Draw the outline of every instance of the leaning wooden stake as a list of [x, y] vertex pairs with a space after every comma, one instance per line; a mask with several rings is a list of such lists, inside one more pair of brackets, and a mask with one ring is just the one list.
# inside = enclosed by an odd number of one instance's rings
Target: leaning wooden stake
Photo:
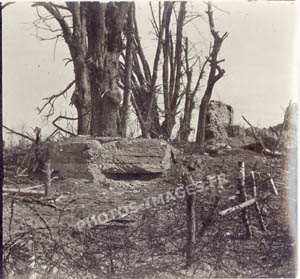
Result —
[[[239, 179], [238, 188], [240, 192], [240, 202], [242, 203], [247, 201], [247, 194], [245, 188], [245, 164], [244, 162], [240, 162], [238, 163], [239, 169]], [[244, 224], [246, 231], [246, 236], [247, 238], [251, 238], [252, 236], [252, 232], [247, 209], [243, 209], [242, 212], [242, 216], [241, 214], [243, 224]]]
[[[195, 209], [195, 205], [194, 196], [187, 193], [186, 196], [186, 205], [187, 227], [187, 234], [186, 255], [186, 268], [189, 268], [192, 264], [193, 260], [194, 248], [196, 240], [196, 228]], [[190, 173], [186, 172], [184, 172], [183, 177], [183, 183], [185, 186], [190, 185], [194, 185], [194, 182], [192, 177]]]
[[268, 178], [269, 176], [269, 181], [276, 196], [280, 195], [278, 193], [278, 191], [272, 178], [270, 174], [271, 173], [267, 173]]
[[257, 189], [256, 184], [255, 175], [254, 171], [251, 171], [251, 175], [253, 190], [253, 196], [255, 200], [254, 206], [256, 211], [260, 226], [262, 231], [267, 231], [266, 226], [263, 219], [261, 212], [261, 210], [258, 203], [256, 199], [257, 199]]
[[259, 143], [260, 143], [263, 149], [263, 151], [267, 150], [267, 149], [264, 144], [262, 140], [262, 139], [259, 138], [256, 133], [254, 128], [250, 122], [243, 116], [242, 117], [247, 124], [249, 125], [252, 132], [252, 134], [255, 140]]

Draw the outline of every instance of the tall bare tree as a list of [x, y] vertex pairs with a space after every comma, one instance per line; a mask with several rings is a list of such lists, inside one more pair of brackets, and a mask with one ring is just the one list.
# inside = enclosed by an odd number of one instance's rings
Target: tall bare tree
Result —
[[133, 64], [132, 87], [132, 103], [139, 121], [142, 132], [142, 136], [146, 138], [153, 137], [158, 137], [161, 133], [161, 129], [159, 119], [159, 115], [157, 101], [157, 95], [158, 87], [157, 82], [159, 63], [163, 42], [163, 37], [165, 25], [169, 5], [166, 1], [163, 5], [160, 1], [158, 4], [158, 18], [156, 21], [151, 2], [150, 4], [152, 15], [152, 24], [156, 34], [157, 42], [152, 71], [150, 70], [150, 66], [146, 58], [141, 42], [136, 17], [134, 17], [134, 44], [135, 50], [133, 54]]
[[130, 108], [132, 82], [131, 78], [132, 74], [133, 54], [133, 45], [134, 41], [133, 32], [133, 24], [134, 14], [135, 8], [134, 3], [131, 3], [129, 8], [127, 24], [126, 33], [127, 42], [126, 45], [126, 50], [124, 70], [124, 91], [123, 102], [121, 110], [121, 122], [120, 127], [122, 137], [127, 137], [128, 124]]
[[[156, 18], [152, 5], [150, 4], [152, 17], [151, 22], [157, 39], [156, 52], [154, 58], [152, 72], [150, 69], [149, 63], [144, 53], [139, 34], [137, 23], [135, 18], [134, 30], [135, 50], [133, 58], [132, 93], [132, 102], [140, 123], [143, 137], [157, 137], [162, 135], [167, 138], [170, 138], [174, 126], [176, 122], [176, 116], [183, 94], [182, 84], [183, 70], [183, 57], [182, 53], [183, 29], [186, 11], [186, 2], [181, 2], [179, 6], [178, 15], [177, 17], [175, 11], [176, 2], [166, 2], [158, 4], [158, 14]], [[163, 108], [160, 108], [157, 103], [157, 99], [160, 88], [158, 81], [158, 75], [161, 75], [162, 80], [163, 102]], [[176, 21], [176, 31], [173, 35], [171, 25], [172, 19]], [[162, 52], [162, 68], [160, 72], [159, 64]], [[159, 122], [161, 114], [164, 120], [162, 124]]]
[[[205, 70], [208, 60], [206, 58], [204, 63], [201, 64], [199, 56], [196, 61], [190, 66], [189, 51], [189, 42], [187, 37], [185, 40], [185, 50], [184, 48], [185, 56], [185, 64], [186, 86], [184, 92], [185, 97], [184, 110], [183, 115], [180, 120], [180, 125], [177, 136], [177, 140], [184, 142], [188, 141], [190, 135], [193, 129], [191, 128], [192, 122], [192, 114], [195, 107], [195, 101], [196, 95], [199, 91], [201, 82], [204, 78]], [[195, 84], [192, 89], [193, 75], [194, 67], [199, 60], [199, 73]]]
[[209, 21], [210, 31], [213, 37], [213, 45], [211, 49], [210, 54], [208, 58], [208, 62], [210, 67], [210, 70], [205, 91], [204, 95], [201, 101], [199, 112], [199, 116], [197, 132], [196, 141], [199, 145], [200, 152], [204, 154], [205, 132], [206, 122], [208, 105], [212, 95], [215, 84], [220, 79], [224, 76], [225, 70], [221, 68], [219, 64], [224, 61], [224, 59], [218, 60], [218, 55], [222, 45], [223, 41], [228, 37], [228, 33], [226, 31], [221, 37], [218, 31], [215, 30], [212, 7], [210, 2], [208, 2], [208, 8], [207, 13]]

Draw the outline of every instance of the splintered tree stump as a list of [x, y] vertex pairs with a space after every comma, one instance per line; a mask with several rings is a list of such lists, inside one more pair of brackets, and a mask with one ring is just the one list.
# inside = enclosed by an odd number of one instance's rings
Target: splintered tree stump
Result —
[[[243, 203], [247, 201], [247, 194], [245, 188], [245, 164], [244, 162], [240, 162], [238, 163], [239, 169], [239, 178], [238, 189], [240, 193], [239, 198], [240, 202]], [[247, 238], [251, 238], [252, 237], [252, 233], [251, 226], [249, 220], [248, 211], [247, 209], [243, 209], [241, 215], [242, 221], [245, 227], [246, 231], [246, 236]]]

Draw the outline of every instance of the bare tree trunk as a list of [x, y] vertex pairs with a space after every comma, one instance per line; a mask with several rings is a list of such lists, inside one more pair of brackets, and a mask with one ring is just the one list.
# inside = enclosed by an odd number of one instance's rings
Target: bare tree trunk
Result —
[[195, 94], [198, 89], [197, 87], [192, 94], [191, 90], [191, 87], [193, 72], [189, 65], [188, 48], [188, 38], [186, 38], [185, 41], [185, 64], [186, 68], [185, 73], [186, 74], [187, 84], [185, 90], [185, 99], [184, 114], [182, 118], [180, 120], [180, 126], [177, 137], [180, 142], [187, 142], [191, 131], [191, 122], [192, 112], [194, 108], [195, 104], [194, 100]]
[[65, 33], [65, 40], [69, 48], [71, 56], [73, 61], [75, 78], [75, 82], [76, 88], [73, 94], [71, 99], [71, 103], [74, 104], [77, 110], [78, 119], [77, 124], [77, 135], [86, 135], [90, 133], [91, 111], [91, 99], [90, 84], [89, 75], [87, 67], [85, 63], [85, 56], [87, 52], [86, 35], [86, 10], [83, 6], [78, 3], [68, 3], [68, 7], [72, 15], [73, 27], [74, 25], [73, 35], [70, 34], [71, 30]]
[[[171, 115], [171, 101], [169, 89], [169, 70], [170, 42], [170, 25], [173, 6], [173, 2], [165, 2], [166, 15], [165, 28], [165, 34], [163, 48], [163, 64], [162, 73], [163, 85], [164, 107], [165, 119], [163, 124], [164, 128], [165, 135], [168, 139], [170, 136], [170, 131], [172, 118]], [[174, 61], [170, 61], [172, 64], [173, 62]]]
[[151, 2], [150, 4], [153, 16], [152, 20], [157, 37], [157, 42], [156, 51], [153, 62], [152, 73], [151, 73], [149, 64], [144, 54], [139, 36], [137, 23], [134, 14], [134, 42], [135, 50], [133, 53], [133, 71], [132, 80], [133, 84], [132, 93], [132, 103], [139, 121], [142, 132], [142, 136], [146, 138], [150, 137], [155, 138], [159, 137], [162, 133], [162, 128], [159, 119], [159, 110], [157, 102], [157, 93], [158, 89], [157, 82], [160, 58], [161, 51], [163, 46], [163, 37], [165, 28], [167, 12], [167, 7], [171, 4], [164, 2], [164, 8], [162, 8], [162, 3], [159, 2], [158, 6], [159, 12], [159, 18], [156, 22], [153, 12]]
[[90, 76], [92, 109], [91, 130], [91, 134], [97, 136], [115, 136], [119, 135], [119, 125], [120, 119], [119, 112], [121, 99], [121, 95], [117, 85], [117, 81], [119, 74], [119, 59], [122, 48], [122, 40], [121, 36], [127, 13], [129, 4], [128, 2], [116, 2], [104, 3], [94, 2], [89, 4], [87, 29], [88, 37], [88, 47], [87, 60]]
[[76, 88], [72, 96], [71, 100], [71, 104], [75, 105], [77, 112], [78, 117], [77, 124], [77, 135], [86, 135], [90, 133], [91, 111], [90, 83], [89, 80], [88, 71], [85, 64], [79, 63], [74, 62], [74, 67]]
[[[176, 116], [183, 92], [181, 82], [182, 82], [183, 70], [182, 52], [183, 30], [184, 23], [186, 10], [185, 11], [186, 2], [181, 2], [180, 5], [178, 16], [176, 19], [176, 33], [175, 52], [173, 56], [173, 45], [172, 38], [170, 30], [170, 19], [174, 4], [169, 2], [168, 1], [169, 5], [166, 4], [167, 14], [166, 12], [165, 30], [165, 34], [163, 50], [164, 53], [163, 70], [162, 76], [163, 80], [164, 91], [165, 119], [162, 126], [165, 137], [170, 138], [174, 127], [176, 123]], [[169, 64], [170, 66], [170, 78], [169, 75]]]
[[182, 48], [183, 40], [183, 29], [186, 11], [186, 1], [180, 2], [180, 7], [178, 15], [176, 30], [175, 56], [174, 59], [174, 74], [175, 76], [174, 85], [171, 86], [175, 89], [169, 92], [170, 96], [171, 102], [169, 122], [167, 126], [167, 133], [170, 138], [171, 134], [176, 122], [176, 116], [181, 98], [182, 93], [181, 90], [181, 81], [183, 74], [183, 61], [182, 54], [183, 46]]
[[[117, 81], [119, 74], [119, 58], [122, 48], [122, 34], [129, 6], [129, 2], [111, 2], [107, 3], [91, 2], [65, 2], [66, 6], [58, 6], [50, 2], [39, 2], [32, 5], [35, 6], [42, 6], [51, 14], [61, 27], [64, 39], [69, 49], [74, 67], [76, 85], [76, 89], [70, 102], [75, 105], [78, 115], [78, 134], [92, 134], [98, 136], [113, 136], [118, 135], [119, 113], [121, 98], [120, 92], [117, 86]], [[61, 10], [69, 12], [72, 20], [72, 28], [70, 26]]]
[[124, 94], [122, 107], [121, 114], [121, 135], [124, 137], [128, 136], [127, 135], [129, 113], [131, 94], [131, 86], [132, 66], [133, 60], [132, 56], [133, 46], [133, 22], [134, 8], [134, 3], [131, 3], [130, 6], [128, 14], [127, 27], [127, 35], [126, 33], [127, 41], [126, 48], [125, 67], [124, 90]]
[[198, 123], [198, 127], [197, 131], [196, 142], [199, 143], [199, 148], [201, 153], [204, 153], [204, 151], [205, 135], [206, 121], [208, 106], [211, 97], [211, 93], [208, 92], [210, 91], [206, 91], [204, 96], [201, 101], [199, 112]]
[[227, 31], [221, 38], [218, 33], [215, 29], [212, 10], [210, 1], [208, 4], [208, 8], [207, 12], [209, 20], [210, 30], [214, 40], [213, 46], [208, 61], [210, 64], [210, 71], [205, 92], [200, 104], [198, 125], [196, 141], [199, 145], [200, 153], [204, 153], [205, 131], [206, 125], [206, 121], [208, 105], [210, 101], [215, 83], [221, 78], [222, 78], [225, 72], [218, 64], [225, 60], [218, 61], [218, 54], [223, 42], [228, 35]]

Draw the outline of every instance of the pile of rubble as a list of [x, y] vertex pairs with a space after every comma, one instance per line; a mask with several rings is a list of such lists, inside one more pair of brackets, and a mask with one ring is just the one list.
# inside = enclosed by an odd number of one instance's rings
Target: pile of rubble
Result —
[[288, 150], [296, 148], [297, 144], [297, 104], [291, 104], [286, 111], [284, 122], [275, 126], [267, 128], [262, 128], [252, 127], [244, 128], [238, 125], [234, 125], [233, 122], [234, 112], [232, 107], [219, 101], [211, 101], [208, 108], [206, 135], [206, 150], [216, 150], [221, 148], [242, 147], [257, 151], [261, 151], [262, 147], [257, 138], [264, 144], [265, 148], [272, 150], [276, 149], [279, 150]]
[[[104, 181], [105, 179], [122, 180], [144, 180], [156, 178], [170, 169], [175, 159], [176, 149], [171, 146], [168, 142], [160, 139], [146, 139], [138, 138], [136, 139], [103, 137], [79, 136], [77, 137], [72, 137], [54, 144], [51, 148], [50, 155], [50, 162], [57, 175], [81, 179], [89, 179], [92, 181]], [[222, 149], [245, 148], [256, 151], [269, 150], [280, 150], [295, 148], [297, 143], [296, 141], [297, 125], [296, 119], [297, 115], [297, 105], [290, 105], [286, 114], [284, 123], [267, 129], [260, 129], [255, 127], [245, 128], [233, 124], [233, 120], [234, 112], [232, 107], [219, 101], [211, 101], [208, 109], [206, 133], [206, 149], [209, 154], [217, 153]]]

